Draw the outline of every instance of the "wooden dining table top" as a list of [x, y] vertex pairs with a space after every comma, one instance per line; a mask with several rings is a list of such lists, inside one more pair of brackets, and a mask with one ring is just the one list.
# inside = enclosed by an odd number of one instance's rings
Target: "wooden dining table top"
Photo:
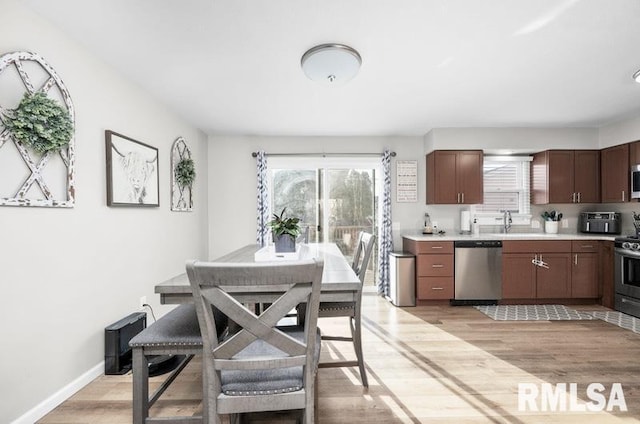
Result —
[[[298, 259], [318, 258], [324, 260], [321, 294], [321, 302], [333, 302], [354, 301], [358, 293], [362, 288], [362, 284], [342, 253], [335, 243], [309, 243], [300, 245]], [[155, 285], [155, 292], [161, 296], [161, 304], [176, 304], [192, 302], [192, 292], [187, 274], [185, 272]], [[217, 262], [235, 263], [269, 261], [285, 261], [289, 259], [275, 257], [273, 253], [266, 251], [258, 245], [252, 244], [233, 251], [215, 260]]]

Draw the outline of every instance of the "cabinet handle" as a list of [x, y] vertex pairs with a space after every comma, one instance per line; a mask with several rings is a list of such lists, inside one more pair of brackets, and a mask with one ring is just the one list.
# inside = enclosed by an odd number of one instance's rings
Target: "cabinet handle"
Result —
[[444, 247], [440, 246], [433, 246], [430, 248], [435, 249], [441, 249]]
[[593, 248], [593, 245], [583, 245], [580, 247], [585, 248]]
[[433, 263], [432, 268], [442, 268], [445, 266], [442, 264], [434, 264]]
[[574, 256], [574, 263], [577, 267], [578, 263], [578, 256], [576, 253]]
[[576, 203], [576, 193], [574, 193], [576, 192], [572, 193], [572, 203]]
[[461, 193], [461, 199], [462, 199], [461, 203], [464, 203], [464, 193], [465, 192]]
[[581, 203], [581, 192], [578, 192], [578, 203]]
[[622, 194], [622, 202], [625, 202], [625, 192], [623, 189]]
[[457, 203], [461, 203], [460, 200], [460, 193], [457, 193]]
[[445, 290], [444, 289], [443, 287], [432, 287], [432, 290], [439, 290], [437, 291], [441, 290]]

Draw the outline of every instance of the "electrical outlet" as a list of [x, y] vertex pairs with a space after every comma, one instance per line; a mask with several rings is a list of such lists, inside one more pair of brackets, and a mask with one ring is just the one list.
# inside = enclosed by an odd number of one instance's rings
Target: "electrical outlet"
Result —
[[139, 308], [142, 309], [143, 309], [145, 304], [147, 304], [147, 300], [146, 296], [141, 296], [139, 300]]
[[563, 219], [562, 221], [561, 219], [562, 227], [563, 228], [569, 228], [569, 223], [567, 219]]
[[540, 222], [537, 220], [531, 220], [531, 228], [535, 229], [539, 229], [541, 226]]

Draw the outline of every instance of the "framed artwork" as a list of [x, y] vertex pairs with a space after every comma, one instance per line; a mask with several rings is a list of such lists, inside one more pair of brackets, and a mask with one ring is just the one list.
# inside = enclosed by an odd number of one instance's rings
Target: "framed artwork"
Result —
[[106, 148], [107, 188], [107, 206], [136, 206], [159, 207], [159, 188], [158, 149], [146, 144], [109, 130], [105, 130]]

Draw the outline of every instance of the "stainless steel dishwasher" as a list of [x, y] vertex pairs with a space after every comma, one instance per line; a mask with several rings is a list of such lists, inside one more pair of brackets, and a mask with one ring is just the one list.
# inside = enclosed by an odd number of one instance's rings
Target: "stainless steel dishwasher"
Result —
[[455, 254], [455, 294], [452, 304], [487, 304], [494, 303], [501, 298], [502, 284], [502, 241], [496, 240], [463, 240], [454, 242]]

